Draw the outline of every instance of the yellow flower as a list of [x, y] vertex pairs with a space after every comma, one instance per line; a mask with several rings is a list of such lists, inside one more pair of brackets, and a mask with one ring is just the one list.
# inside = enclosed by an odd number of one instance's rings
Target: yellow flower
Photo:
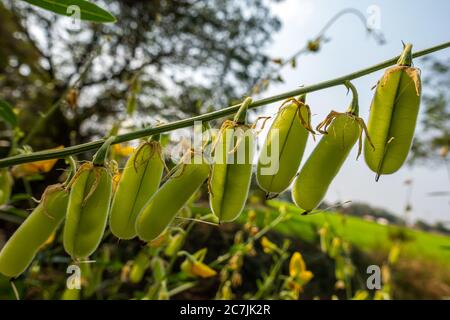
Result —
[[264, 235], [261, 240], [261, 245], [263, 249], [263, 250], [266, 254], [270, 254], [277, 250], [278, 248], [276, 244], [272, 242], [266, 237]]
[[[50, 159], [48, 160], [44, 160], [23, 164], [17, 165], [12, 168], [12, 173], [15, 178], [20, 178], [38, 173], [45, 173], [50, 171], [54, 166], [59, 159]], [[52, 149], [49, 150], [55, 150], [64, 148], [64, 146], [60, 146]]]
[[295, 278], [299, 276], [302, 272], [306, 271], [306, 266], [302, 256], [299, 252], [294, 252], [294, 253], [291, 257], [289, 265], [289, 273], [291, 277]]
[[303, 290], [303, 286], [310, 281], [313, 277], [313, 272], [306, 270], [306, 266], [302, 256], [299, 252], [295, 252], [291, 257], [289, 265], [289, 276], [286, 281], [287, 286], [290, 290], [295, 296], [297, 298]]
[[194, 262], [191, 258], [187, 258], [181, 265], [181, 270], [190, 276], [195, 277], [208, 278], [216, 275], [218, 273], [213, 269], [211, 268], [207, 265], [200, 261], [195, 260]]
[[180, 265], [181, 270], [190, 276], [196, 277], [207, 278], [214, 276], [218, 273], [217, 272], [202, 262], [206, 255], [207, 250], [208, 249], [204, 248], [188, 256], [184, 262]]
[[194, 276], [197, 276], [203, 278], [208, 278], [216, 275], [218, 273], [213, 269], [211, 268], [207, 265], [202, 262], [199, 262], [197, 261], [193, 263], [190, 270], [190, 274]]
[[400, 253], [400, 245], [397, 243], [391, 247], [391, 248], [389, 252], [388, 259], [389, 264], [393, 265], [397, 263]]
[[304, 284], [310, 281], [313, 277], [313, 273], [310, 271], [304, 271], [302, 272], [301, 272], [298, 278], [303, 282], [301, 283], [305, 283]]
[[355, 294], [353, 298], [351, 299], [356, 300], [366, 300], [368, 298], [369, 294], [367, 291], [363, 290], [358, 290]]
[[116, 144], [112, 146], [114, 154], [119, 156], [126, 157], [133, 153], [134, 149], [132, 146], [127, 145], [123, 146], [122, 144]]

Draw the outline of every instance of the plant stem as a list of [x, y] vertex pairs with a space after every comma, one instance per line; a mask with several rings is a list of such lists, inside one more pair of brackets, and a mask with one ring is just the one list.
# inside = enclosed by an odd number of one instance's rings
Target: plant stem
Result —
[[[307, 93], [313, 92], [343, 84], [347, 81], [359, 78], [372, 73], [396, 64], [399, 56], [393, 58], [372, 66], [334, 79], [303, 87], [276, 95], [255, 101], [247, 107], [251, 109], [259, 107], [285, 99]], [[145, 128], [117, 136], [112, 144], [120, 143], [156, 134], [167, 132], [186, 127], [193, 126], [195, 121], [210, 121], [228, 116], [237, 112], [242, 103], [236, 105], [230, 106], [216, 111], [158, 126]], [[0, 168], [18, 164], [50, 159], [61, 158], [81, 153], [92, 150], [98, 149], [106, 140], [102, 139], [57, 150], [47, 150], [5, 158], [0, 160]], [[450, 41], [436, 46], [432, 47], [413, 53], [412, 57], [416, 58], [450, 47]]]
[[345, 84], [346, 88], [352, 92], [352, 100], [347, 112], [349, 112], [355, 115], [355, 116], [359, 116], [359, 103], [357, 90], [355, 86], [349, 81], [346, 81]]
[[[374, 30], [370, 29], [366, 27], [366, 18], [362, 12], [356, 9], [352, 8], [345, 8], [339, 12], [334, 15], [324, 26], [316, 36], [312, 38], [312, 41], [317, 42], [320, 44], [325, 37], [325, 34], [331, 26], [343, 16], [348, 14], [352, 14], [358, 18], [362, 24], [374, 37], [380, 43], [384, 43], [384, 38], [381, 33], [377, 35]], [[311, 52], [308, 47], [308, 43], [293, 54], [287, 58], [283, 58], [283, 61], [279, 65], [278, 70], [269, 70], [272, 74], [268, 73], [263, 78], [259, 80], [252, 86], [252, 90], [249, 94], [253, 93], [253, 89], [257, 86], [261, 85], [265, 81], [269, 81], [273, 78], [273, 71], [277, 74], [287, 65], [291, 63], [295, 59], [297, 59], [300, 55]]]
[[112, 142], [114, 141], [115, 137], [116, 136], [112, 136], [107, 139], [98, 150], [93, 159], [93, 164], [96, 166], [104, 166], [105, 163], [108, 155], [109, 148]]

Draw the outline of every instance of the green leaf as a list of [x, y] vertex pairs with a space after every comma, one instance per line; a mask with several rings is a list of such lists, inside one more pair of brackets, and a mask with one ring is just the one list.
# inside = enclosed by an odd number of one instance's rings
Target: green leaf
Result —
[[15, 127], [17, 124], [17, 119], [16, 115], [13, 111], [13, 109], [11, 105], [7, 102], [1, 99], [0, 100], [0, 118], [2, 118], [2, 119], [13, 127]]
[[107, 22], [115, 22], [116, 18], [112, 14], [105, 10], [92, 3], [85, 0], [23, 0], [31, 4], [56, 13], [62, 15], [72, 17], [74, 13], [74, 10], [72, 10], [71, 6], [78, 6], [80, 9], [80, 19], [94, 22], [98, 22], [102, 23]]

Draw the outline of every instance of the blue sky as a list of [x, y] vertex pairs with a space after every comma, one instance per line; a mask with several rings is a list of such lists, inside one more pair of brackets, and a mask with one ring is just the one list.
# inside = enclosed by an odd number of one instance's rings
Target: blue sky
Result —
[[[306, 85], [340, 76], [370, 66], [399, 54], [402, 48], [401, 40], [413, 43], [413, 49], [419, 50], [450, 40], [450, 18], [450, 1], [445, 0], [433, 1], [346, 1], [316, 0], [286, 0], [272, 7], [283, 23], [282, 30], [274, 36], [274, 42], [268, 46], [267, 51], [271, 57], [287, 57], [302, 47], [307, 40], [312, 38], [335, 13], [347, 7], [354, 7], [366, 14], [370, 5], [379, 8], [380, 26], [387, 42], [382, 46], [378, 45], [375, 40], [369, 37], [358, 19], [351, 15], [344, 16], [327, 32], [330, 42], [324, 45], [319, 54], [304, 55], [298, 60], [296, 69], [286, 67], [281, 74], [286, 82], [272, 86], [262, 96], [267, 96], [292, 89], [302, 85]], [[363, 157], [356, 161], [356, 147], [330, 188], [326, 197], [326, 201], [361, 201], [389, 209], [398, 214], [403, 214], [407, 193], [407, 189], [404, 183], [406, 179], [413, 179], [411, 219], [415, 220], [419, 218], [431, 222], [441, 220], [450, 221], [450, 199], [446, 197], [429, 197], [428, 192], [450, 190], [450, 183], [445, 167], [422, 166], [413, 168], [406, 166], [393, 175], [383, 176], [377, 184], [374, 180], [374, 174], [366, 167]], [[314, 114], [314, 123], [318, 123], [332, 109], [344, 112], [350, 101], [350, 96], [346, 96], [346, 89], [341, 86], [310, 94], [306, 99]], [[380, 71], [371, 75], [355, 80], [354, 84], [359, 89], [361, 116], [366, 119], [373, 93], [371, 89], [384, 72]], [[280, 104], [274, 104], [265, 108], [262, 113], [273, 114]], [[449, 58], [450, 49], [433, 54], [436, 58]], [[415, 66], [422, 68], [423, 76], [427, 72], [420, 60], [414, 60]], [[311, 153], [314, 143], [310, 139], [306, 154]]]

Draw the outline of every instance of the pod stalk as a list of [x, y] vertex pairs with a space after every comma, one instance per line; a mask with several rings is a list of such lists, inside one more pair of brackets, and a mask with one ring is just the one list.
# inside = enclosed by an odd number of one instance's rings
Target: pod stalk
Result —
[[70, 156], [65, 159], [66, 162], [69, 166], [69, 172], [66, 179], [64, 183], [63, 182], [64, 187], [67, 187], [70, 183], [70, 182], [75, 175], [77, 171], [77, 166], [76, 162], [72, 156]]
[[359, 114], [359, 106], [358, 95], [356, 87], [349, 81], [346, 81], [344, 84], [347, 88], [349, 90], [352, 92], [352, 100], [350, 105], [346, 112], [348, 112], [356, 116], [360, 115]]
[[148, 139], [148, 143], [149, 142], [153, 141], [160, 142], [161, 138], [161, 134], [155, 134], [149, 137], [151, 138]]
[[404, 45], [404, 47], [403, 51], [398, 60], [397, 63], [400, 66], [406, 66], [410, 67], [412, 64], [412, 44], [408, 43]]
[[246, 123], [246, 117], [248, 108], [251, 104], [252, 103], [252, 99], [249, 97], [247, 97], [241, 104], [241, 105], [234, 118], [235, 123], [244, 124]]
[[304, 104], [305, 102], [306, 104], [306, 94], [301, 94], [298, 98], [297, 100]]
[[96, 166], [104, 166], [108, 153], [109, 148], [112, 143], [115, 139], [116, 137], [114, 136], [112, 136], [105, 140], [105, 141], [102, 145], [98, 150], [94, 156], [93, 163]]

